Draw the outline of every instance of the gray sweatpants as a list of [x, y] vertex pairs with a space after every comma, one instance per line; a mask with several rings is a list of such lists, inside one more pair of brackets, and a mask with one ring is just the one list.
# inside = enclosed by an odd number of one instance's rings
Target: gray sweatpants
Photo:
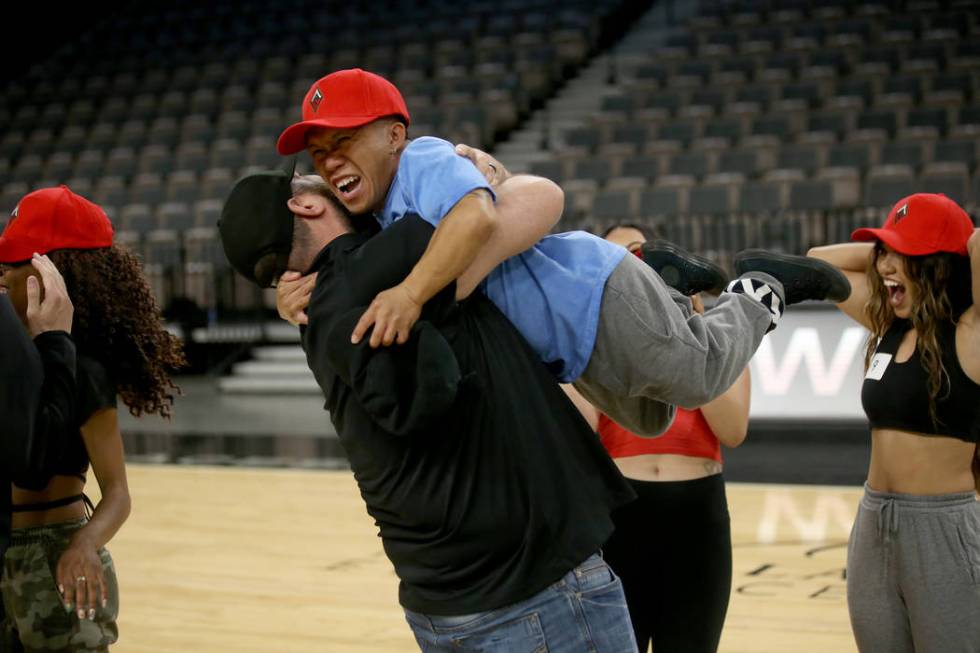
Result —
[[866, 487], [849, 540], [847, 568], [847, 597], [851, 623], [860, 652], [917, 653], [980, 653], [980, 506], [973, 492], [931, 496], [885, 493]]
[[[573, 384], [583, 396], [619, 424], [639, 435], [650, 436], [662, 433], [672, 422], [675, 404], [687, 408], [699, 407], [717, 397], [732, 385], [750, 361], [772, 321], [771, 312], [759, 302], [743, 294], [723, 292], [713, 308], [700, 315], [693, 311], [690, 300], [668, 286], [656, 272], [637, 257], [628, 255], [613, 271], [605, 285], [594, 349], [585, 371]], [[783, 293], [775, 279], [766, 278]]]

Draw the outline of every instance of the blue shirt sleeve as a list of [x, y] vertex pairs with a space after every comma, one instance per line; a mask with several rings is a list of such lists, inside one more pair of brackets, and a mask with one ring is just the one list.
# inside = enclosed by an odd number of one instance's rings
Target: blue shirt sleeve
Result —
[[464, 195], [476, 189], [485, 189], [495, 200], [495, 195], [486, 180], [469, 160], [456, 154], [452, 144], [439, 138], [423, 137], [413, 140], [402, 154], [398, 169], [398, 182], [404, 194], [405, 203], [427, 222], [436, 226]]

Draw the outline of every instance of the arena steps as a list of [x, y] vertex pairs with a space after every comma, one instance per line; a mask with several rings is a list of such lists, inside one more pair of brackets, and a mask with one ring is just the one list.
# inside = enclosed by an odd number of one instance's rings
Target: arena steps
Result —
[[[527, 172], [531, 163], [551, 158], [556, 144], [560, 144], [566, 130], [587, 125], [590, 119], [600, 111], [602, 98], [609, 85], [611, 75], [622, 60], [627, 59], [635, 52], [645, 52], [653, 45], [664, 40], [668, 32], [662, 3], [656, 3], [636, 24], [624, 38], [606, 53], [598, 55], [590, 62], [551, 99], [525, 122], [521, 128], [511, 133], [508, 139], [495, 147], [494, 154], [514, 172]], [[681, 19], [694, 12], [698, 3], [692, 2], [679, 9], [677, 18]]]
[[306, 363], [305, 354], [300, 346], [295, 345], [258, 346], [251, 351], [253, 359], [237, 363], [232, 366], [230, 374], [220, 379], [218, 385], [222, 393], [238, 394], [318, 395], [320, 390]]

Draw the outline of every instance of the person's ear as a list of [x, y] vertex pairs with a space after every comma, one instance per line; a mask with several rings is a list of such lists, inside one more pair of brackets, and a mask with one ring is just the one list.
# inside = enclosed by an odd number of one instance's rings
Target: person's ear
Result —
[[309, 193], [296, 197], [292, 197], [287, 202], [287, 206], [294, 215], [304, 218], [316, 218], [323, 214], [325, 208], [326, 200]]
[[388, 131], [389, 146], [395, 151], [399, 150], [405, 142], [407, 134], [405, 125], [401, 122], [396, 120], [391, 122]]

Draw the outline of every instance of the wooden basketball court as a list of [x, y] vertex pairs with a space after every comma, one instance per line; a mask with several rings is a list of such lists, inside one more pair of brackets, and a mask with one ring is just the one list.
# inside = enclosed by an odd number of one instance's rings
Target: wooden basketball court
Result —
[[[133, 514], [110, 546], [117, 568], [122, 592], [119, 641], [115, 653], [324, 653], [384, 653], [418, 650], [397, 603], [397, 581], [349, 472], [129, 465]], [[729, 484], [729, 501], [733, 524], [734, 576], [731, 605], [720, 650], [726, 653], [845, 653], [855, 651], [846, 611], [844, 569], [847, 537], [861, 488]]]

